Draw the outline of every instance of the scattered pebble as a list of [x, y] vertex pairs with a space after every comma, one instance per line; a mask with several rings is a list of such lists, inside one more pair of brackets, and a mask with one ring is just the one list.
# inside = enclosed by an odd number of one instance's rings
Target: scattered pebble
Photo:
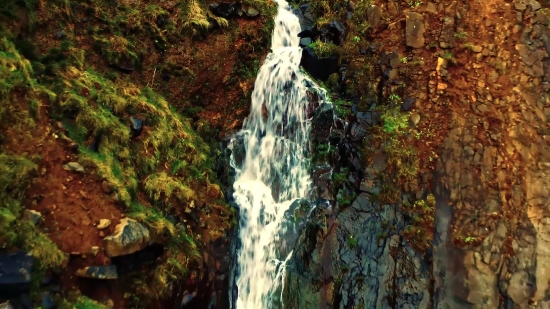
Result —
[[100, 219], [99, 224], [98, 222], [97, 228], [100, 230], [107, 228], [111, 223], [111, 220], [107, 219]]

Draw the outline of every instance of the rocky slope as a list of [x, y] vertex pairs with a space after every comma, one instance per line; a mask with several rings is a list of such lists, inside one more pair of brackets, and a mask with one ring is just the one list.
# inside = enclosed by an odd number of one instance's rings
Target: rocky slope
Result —
[[268, 1], [254, 0], [236, 4], [220, 4], [213, 1], [29, 1], [2, 1], [0, 5], [0, 185], [0, 303], [8, 299], [15, 308], [101, 308], [105, 307], [124, 308], [227, 308], [227, 287], [230, 261], [229, 240], [235, 221], [234, 210], [226, 204], [219, 179], [226, 177], [218, 162], [217, 138], [239, 127], [247, 112], [249, 96], [256, 72], [269, 43], [275, 6]]
[[297, 11], [312, 28], [305, 36], [316, 54], [329, 50], [342, 60], [339, 72], [324, 83], [334, 92], [335, 121], [328, 124], [333, 111], [319, 111], [314, 121], [314, 131], [319, 132], [312, 148], [322, 155], [313, 171], [316, 192], [312, 200], [318, 207], [303, 227], [290, 264], [282, 300], [287, 308], [544, 308], [548, 305], [547, 250], [547, 209], [548, 113], [548, 3], [531, 0], [497, 1], [374, 1], [314, 1], [297, 4]]

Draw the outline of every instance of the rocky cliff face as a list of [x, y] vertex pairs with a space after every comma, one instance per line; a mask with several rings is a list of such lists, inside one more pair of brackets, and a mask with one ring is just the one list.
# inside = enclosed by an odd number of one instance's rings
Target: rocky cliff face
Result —
[[[302, 230], [289, 265], [283, 295], [285, 308], [546, 308], [548, 304], [547, 251], [547, 161], [550, 154], [548, 146], [548, 10], [545, 3], [524, 0], [471, 2], [447, 1], [372, 1], [364, 11], [360, 3], [338, 4], [319, 16], [346, 20], [347, 40], [357, 46], [351, 52], [348, 45], [334, 41], [343, 63], [336, 86], [330, 86], [330, 79], [324, 83], [333, 89], [336, 115], [330, 129], [323, 128], [319, 140], [333, 150], [312, 170], [317, 192], [312, 199], [317, 207]], [[363, 34], [354, 23], [357, 14], [372, 26]], [[404, 135], [391, 133], [404, 114], [407, 124]], [[394, 99], [399, 112], [389, 114]], [[407, 145], [412, 146], [412, 157], [406, 154]], [[323, 21], [317, 21], [316, 28], [326, 27]], [[350, 204], [344, 196], [356, 195]], [[353, 105], [347, 116], [340, 112]], [[317, 130], [326, 124], [313, 122]]]

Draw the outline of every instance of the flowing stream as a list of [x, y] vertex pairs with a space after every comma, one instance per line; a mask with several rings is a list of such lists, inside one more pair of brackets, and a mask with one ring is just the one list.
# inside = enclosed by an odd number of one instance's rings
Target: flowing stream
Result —
[[[268, 55], [257, 76], [252, 96], [250, 114], [238, 136], [243, 139], [246, 156], [238, 168], [233, 155], [232, 164], [236, 171], [234, 198], [240, 209], [239, 231], [241, 244], [237, 252], [236, 285], [239, 293], [236, 299], [232, 299], [235, 309], [264, 309], [282, 306], [280, 297], [281, 285], [284, 278], [285, 261], [291, 256], [291, 252], [282, 256], [279, 246], [283, 240], [284, 228], [284, 214], [295, 201], [306, 196], [311, 186], [310, 176], [307, 167], [307, 158], [309, 141], [310, 121], [307, 117], [306, 109], [309, 103], [306, 90], [314, 84], [299, 69], [302, 52], [297, 35], [300, 31], [299, 19], [292, 13], [287, 0], [276, 0], [279, 7], [272, 39], [272, 52]], [[319, 91], [320, 99], [324, 98], [324, 91]]]

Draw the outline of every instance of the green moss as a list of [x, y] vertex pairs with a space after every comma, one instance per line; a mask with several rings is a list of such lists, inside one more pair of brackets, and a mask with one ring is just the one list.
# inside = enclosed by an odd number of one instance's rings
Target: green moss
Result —
[[326, 58], [330, 57], [337, 56], [338, 52], [338, 48], [339, 47], [334, 44], [330, 43], [326, 43], [319, 40], [315, 41], [308, 45], [314, 50], [314, 51], [317, 56], [323, 58], [327, 57]]
[[59, 309], [107, 309], [108, 307], [103, 305], [84, 296], [79, 296], [74, 300], [70, 301], [70, 300], [63, 299], [59, 305]]

